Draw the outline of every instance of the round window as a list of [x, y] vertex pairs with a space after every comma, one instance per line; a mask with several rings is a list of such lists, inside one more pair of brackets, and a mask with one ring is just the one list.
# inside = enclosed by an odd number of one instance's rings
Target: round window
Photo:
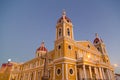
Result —
[[73, 74], [73, 69], [70, 69], [70, 74]]
[[59, 76], [61, 73], [61, 69], [59, 68], [56, 70], [56, 74]]
[[59, 68], [57, 71], [57, 74], [60, 74], [61, 70]]
[[69, 70], [69, 74], [72, 75], [74, 74], [74, 71], [71, 67]]

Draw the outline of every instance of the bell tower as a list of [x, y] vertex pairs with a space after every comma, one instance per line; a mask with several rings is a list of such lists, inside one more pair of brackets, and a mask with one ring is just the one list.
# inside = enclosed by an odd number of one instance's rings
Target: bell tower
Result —
[[74, 39], [73, 34], [73, 26], [71, 21], [66, 15], [65, 9], [62, 14], [62, 17], [57, 21], [56, 30], [56, 40], [66, 37], [65, 38], [73, 39], [72, 40]]
[[[73, 27], [72, 22], [66, 15], [65, 9], [64, 11], [63, 9], [62, 15], [58, 20], [56, 26], [56, 37], [55, 44], [54, 48], [55, 46], [56, 56], [55, 54], [56, 58], [64, 57], [68, 57], [68, 53], [73, 53], [72, 47], [73, 49], [74, 45], [73, 47], [74, 42]], [[75, 56], [70, 56], [69, 54], [69, 58], [73, 57]]]
[[95, 34], [96, 38], [94, 39], [94, 43], [93, 41], [95, 47], [96, 47], [98, 51], [105, 55], [107, 55], [107, 54], [104, 42], [103, 41], [101, 38], [100, 39], [97, 33]]
[[56, 26], [56, 38], [54, 47], [55, 51], [54, 60], [55, 58], [54, 62], [56, 63], [60, 63], [59, 64], [55, 64], [56, 70], [55, 78], [57, 78], [54, 80], [75, 80], [78, 78], [75, 76], [76, 72], [76, 64], [75, 66], [76, 62], [74, 60], [76, 59], [75, 55], [74, 44], [73, 27], [72, 22], [66, 15], [66, 12], [64, 11], [63, 10], [62, 15], [58, 20]]
[[102, 39], [100, 38], [99, 37], [97, 33], [95, 34], [96, 38], [95, 38], [93, 43], [94, 45], [101, 54], [103, 59], [103, 62], [107, 63], [111, 63], [110, 62], [106, 49], [105, 45]]

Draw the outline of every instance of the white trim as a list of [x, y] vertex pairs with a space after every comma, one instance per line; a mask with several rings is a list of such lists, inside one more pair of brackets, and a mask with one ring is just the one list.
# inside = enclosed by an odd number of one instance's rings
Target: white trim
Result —
[[53, 76], [53, 80], [55, 80], [55, 64], [54, 66], [54, 70], [53, 74], [54, 72]]
[[84, 76], [85, 80], [87, 79], [86, 73], [86, 69], [84, 64], [83, 66], [83, 68]]
[[60, 57], [62, 58], [55, 59], [53, 62], [64, 59], [73, 60], [71, 61], [76, 61], [78, 60], [66, 57]]
[[64, 32], [66, 32], [65, 27], [65, 23], [63, 21], [63, 35], [64, 37], [66, 33]]
[[74, 34], [73, 29], [73, 25], [72, 27], [72, 38], [74, 41], [74, 35], [73, 32]]
[[75, 64], [77, 63], [65, 62], [58, 62], [60, 63], [55, 63], [56, 65], [59, 64]]
[[75, 70], [76, 74], [75, 72], [76, 78], [76, 80], [78, 80], [77, 77], [78, 79], [77, 70], [77, 66], [75, 64]]
[[91, 66], [89, 64], [89, 71], [91, 80], [92, 79], [92, 75]]
[[66, 79], [68, 80], [68, 64], [66, 64]]
[[64, 62], [62, 65], [62, 72], [63, 70], [62, 75], [62, 80], [64, 80]]

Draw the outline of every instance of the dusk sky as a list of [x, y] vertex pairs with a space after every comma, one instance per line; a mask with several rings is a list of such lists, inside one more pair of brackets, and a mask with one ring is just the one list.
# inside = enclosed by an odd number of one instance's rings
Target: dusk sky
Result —
[[54, 48], [55, 34], [57, 20], [61, 17], [62, 13], [62, 10], [65, 9], [67, 17], [68, 17], [72, 20], [74, 32], [74, 36], [75, 40], [90, 40], [93, 44], [93, 41], [95, 37], [95, 33], [98, 33], [99, 35], [103, 40], [106, 46], [108, 54], [110, 58], [112, 64], [118, 64], [120, 67], [120, 0], [0, 0], [0, 65], [3, 63], [8, 62], [6, 61], [10, 58], [14, 62], [24, 62], [29, 60], [35, 57], [35, 54], [36, 50], [40, 45], [43, 40], [44, 40], [45, 44], [49, 51], [53, 49]]

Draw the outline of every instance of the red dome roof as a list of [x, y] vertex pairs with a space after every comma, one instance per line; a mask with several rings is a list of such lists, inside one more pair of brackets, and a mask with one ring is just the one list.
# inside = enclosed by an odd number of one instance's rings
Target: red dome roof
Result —
[[99, 42], [100, 42], [100, 39], [99, 38], [95, 38], [94, 43]]
[[57, 23], [59, 23], [64, 20], [63, 19], [64, 17], [67, 22], [71, 22], [71, 21], [67, 16], [63, 17], [63, 16], [59, 19], [58, 19]]
[[99, 38], [97, 32], [96, 35], [95, 33], [96, 37], [93, 42], [94, 43], [103, 42], [103, 40]]
[[63, 10], [62, 17], [58, 19], [57, 23], [59, 23], [65, 19], [67, 22], [71, 22], [71, 20], [66, 16], [66, 12], [64, 11]]
[[40, 46], [37, 50], [38, 51], [46, 51], [47, 53], [47, 50], [44, 44], [44, 42], [42, 42]]

